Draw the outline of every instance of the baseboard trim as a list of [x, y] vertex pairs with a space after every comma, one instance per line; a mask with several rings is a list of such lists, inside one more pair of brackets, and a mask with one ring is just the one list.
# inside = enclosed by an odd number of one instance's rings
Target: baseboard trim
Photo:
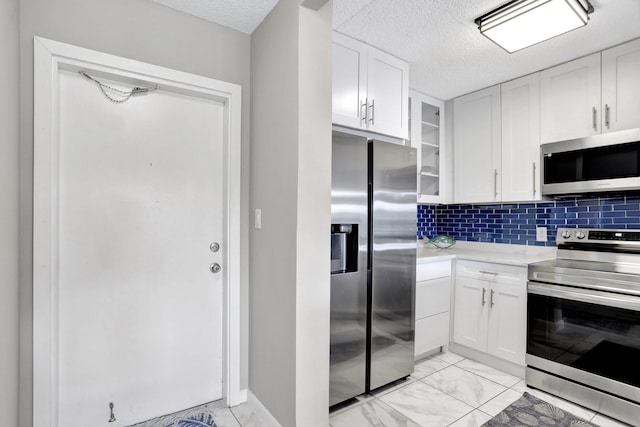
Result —
[[447, 351], [446, 347], [448, 347], [449, 346], [445, 346], [441, 347], [438, 347], [432, 350], [416, 355], [415, 354], [414, 361], [417, 363], [423, 360], [432, 356], [440, 353], [443, 352], [443, 353]]
[[273, 416], [253, 393], [249, 390], [247, 390], [247, 395], [246, 404], [256, 415], [261, 422], [263, 426], [268, 427], [282, 427], [280, 423]]
[[525, 366], [520, 366], [511, 362], [504, 360], [480, 351], [452, 342], [449, 346], [449, 351], [453, 352], [470, 359], [520, 378], [525, 379]]

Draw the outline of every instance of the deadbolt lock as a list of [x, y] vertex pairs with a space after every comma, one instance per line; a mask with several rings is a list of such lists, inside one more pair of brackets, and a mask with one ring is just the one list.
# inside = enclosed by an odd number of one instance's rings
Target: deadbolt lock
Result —
[[221, 271], [221, 266], [217, 263], [212, 263], [209, 268], [212, 273], [217, 273]]

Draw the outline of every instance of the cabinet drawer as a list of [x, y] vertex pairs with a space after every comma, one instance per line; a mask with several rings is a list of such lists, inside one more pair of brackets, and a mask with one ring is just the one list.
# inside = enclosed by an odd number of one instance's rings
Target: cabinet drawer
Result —
[[419, 355], [437, 348], [441, 346], [448, 345], [449, 341], [449, 313], [447, 312], [416, 321], [415, 332], [415, 355]]
[[415, 318], [418, 319], [445, 312], [450, 311], [451, 278], [448, 276], [437, 279], [419, 282], [416, 285], [416, 311]]
[[526, 267], [508, 265], [462, 260], [456, 260], [456, 276], [471, 278], [499, 283], [514, 284], [526, 284], [527, 271]]
[[451, 275], [451, 261], [449, 260], [442, 261], [421, 263], [416, 264], [416, 281], [418, 282], [440, 278], [447, 277]]

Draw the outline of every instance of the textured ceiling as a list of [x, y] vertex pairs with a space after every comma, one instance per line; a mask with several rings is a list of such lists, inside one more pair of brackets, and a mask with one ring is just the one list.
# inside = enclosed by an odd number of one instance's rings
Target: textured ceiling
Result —
[[[640, 0], [590, 0], [595, 10], [587, 26], [512, 54], [506, 52], [481, 35], [473, 21], [479, 16], [505, 3], [504, 0], [333, 0], [333, 28], [337, 31], [383, 50], [410, 63], [410, 87], [429, 95], [445, 100], [530, 73], [595, 52], [640, 36]], [[152, 0], [159, 3], [237, 30], [249, 34], [258, 26], [279, 0]]]
[[334, 0], [333, 26], [334, 30], [369, 44], [409, 62], [410, 66], [410, 87], [426, 94], [445, 100], [508, 80], [586, 55], [640, 36], [640, 0], [590, 0], [595, 9], [587, 26], [515, 53], [509, 54], [480, 34], [473, 20], [507, 1], [504, 0]]
[[251, 34], [254, 30], [264, 19], [276, 4], [279, 0], [152, 0], [158, 3], [204, 19], [225, 26], [232, 28], [244, 33]]

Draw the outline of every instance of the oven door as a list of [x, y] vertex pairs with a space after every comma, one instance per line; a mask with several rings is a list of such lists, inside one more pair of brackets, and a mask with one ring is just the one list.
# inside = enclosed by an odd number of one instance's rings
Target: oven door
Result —
[[640, 402], [640, 304], [640, 297], [529, 281], [528, 288], [527, 364], [539, 370], [636, 402]]

